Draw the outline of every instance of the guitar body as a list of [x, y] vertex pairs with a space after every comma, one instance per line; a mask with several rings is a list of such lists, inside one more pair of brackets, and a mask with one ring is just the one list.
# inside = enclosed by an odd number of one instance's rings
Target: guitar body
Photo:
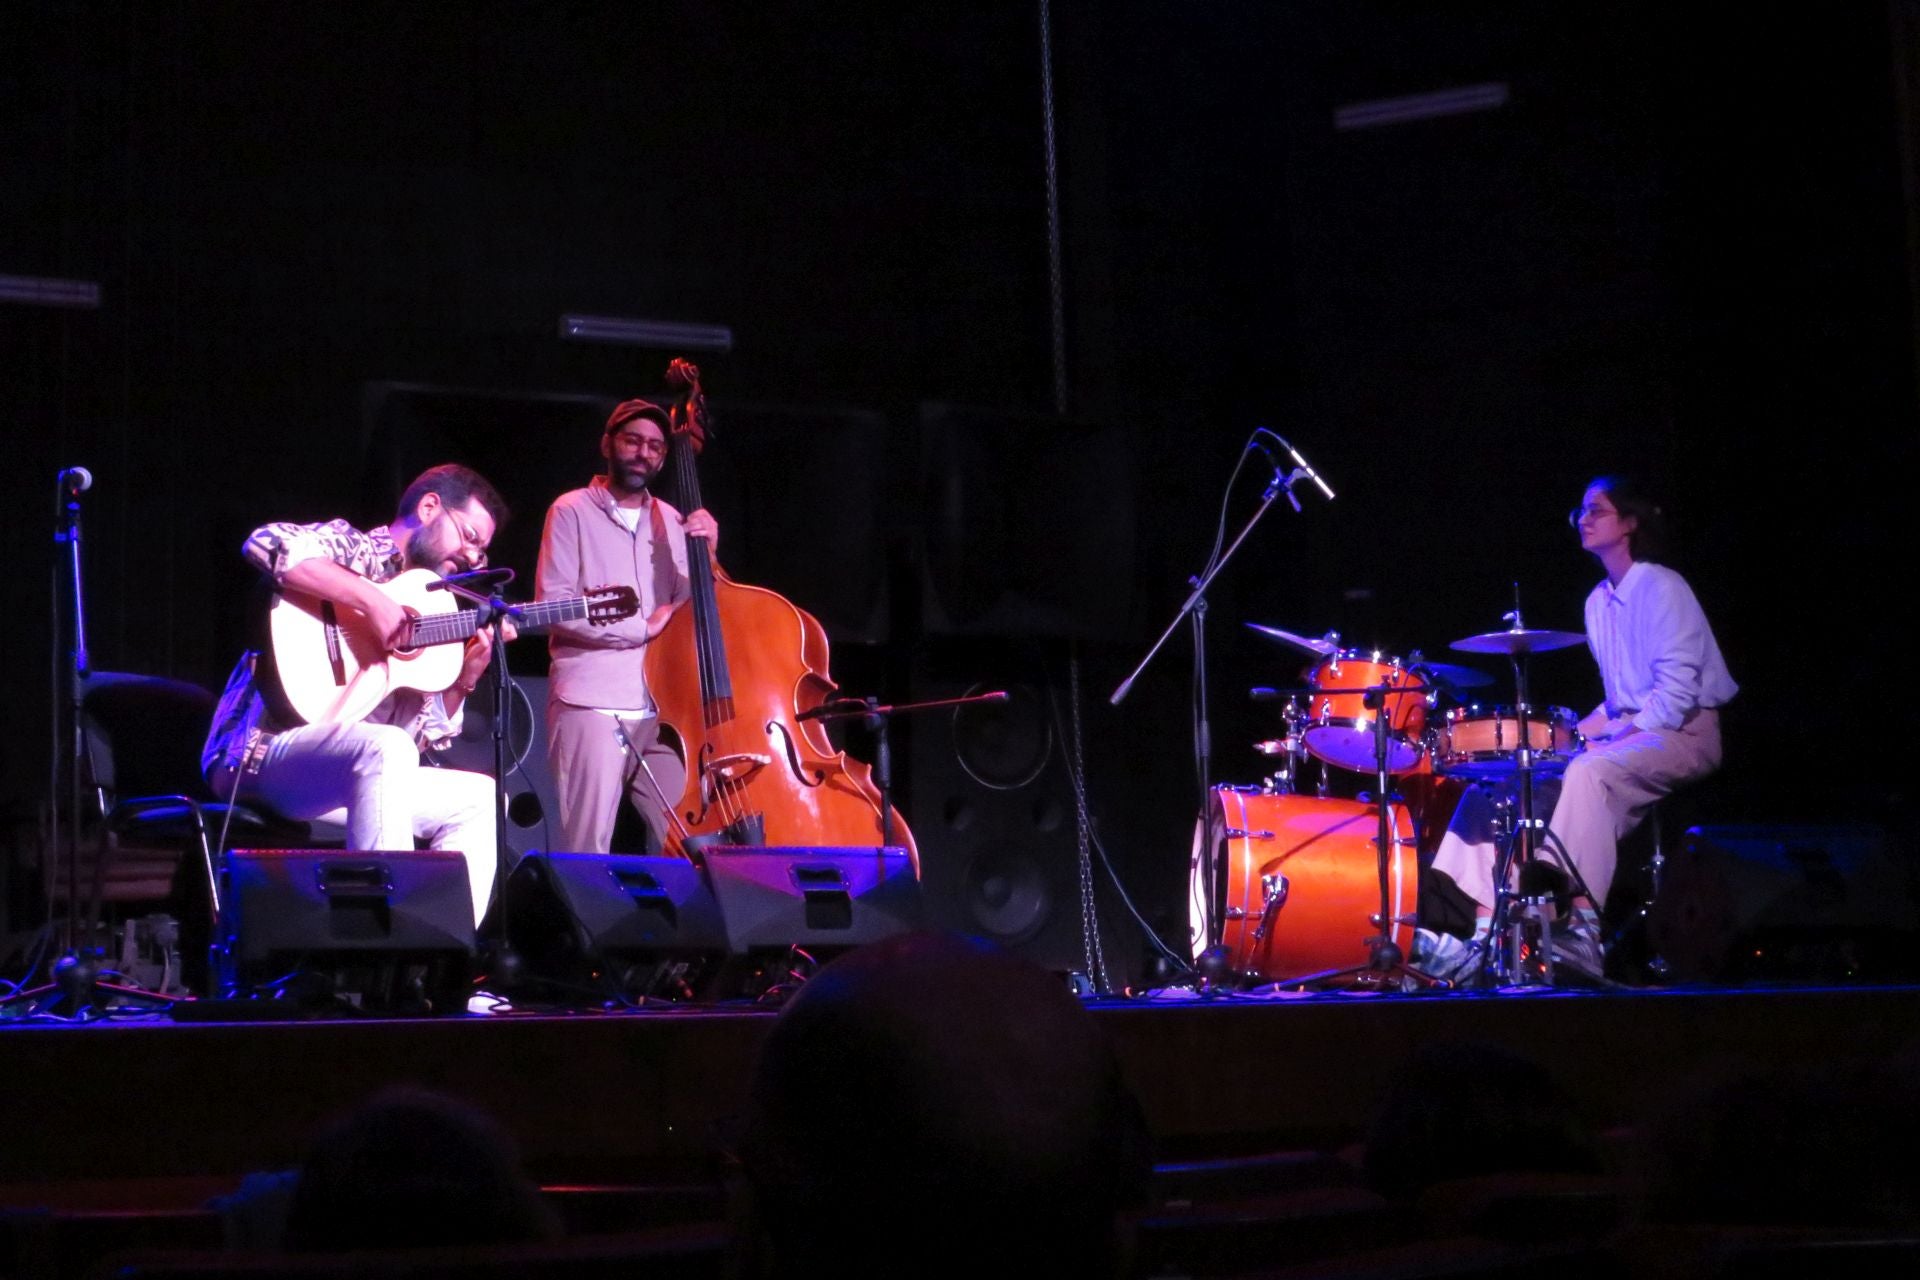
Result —
[[[280, 692], [289, 711], [308, 724], [354, 723], [371, 713], [392, 692], [405, 688], [429, 694], [446, 690], [458, 677], [463, 659], [463, 646], [442, 643], [389, 654], [363, 614], [296, 591], [278, 592], [268, 614], [269, 637], [279, 677]], [[458, 612], [457, 596], [426, 589], [438, 577], [428, 569], [414, 569], [376, 587], [417, 618]]]

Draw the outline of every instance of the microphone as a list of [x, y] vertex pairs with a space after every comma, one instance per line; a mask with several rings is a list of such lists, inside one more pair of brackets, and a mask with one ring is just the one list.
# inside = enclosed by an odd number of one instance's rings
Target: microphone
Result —
[[1278, 443], [1307, 478], [1315, 484], [1330, 501], [1336, 496], [1328, 484], [1287, 440], [1266, 427], [1255, 427], [1255, 435], [1264, 434]]
[[444, 590], [455, 586], [468, 588], [502, 586], [514, 580], [515, 574], [513, 568], [498, 566], [445, 575], [427, 586], [426, 590]]
[[59, 471], [58, 482], [69, 495], [76, 495], [91, 488], [93, 478], [89, 470], [81, 465]]

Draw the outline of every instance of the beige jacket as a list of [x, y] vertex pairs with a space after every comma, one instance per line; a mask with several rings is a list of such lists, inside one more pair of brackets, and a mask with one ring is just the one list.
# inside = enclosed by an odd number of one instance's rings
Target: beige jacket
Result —
[[662, 499], [651, 497], [632, 533], [620, 518], [604, 476], [596, 476], [588, 487], [567, 492], [554, 501], [547, 513], [536, 572], [536, 599], [574, 596], [602, 586], [633, 585], [640, 604], [635, 616], [601, 627], [582, 620], [557, 625], [550, 631], [551, 697], [574, 706], [635, 710], [652, 707], [642, 668], [646, 618], [658, 605], [684, 601], [689, 595], [686, 536], [680, 514]]

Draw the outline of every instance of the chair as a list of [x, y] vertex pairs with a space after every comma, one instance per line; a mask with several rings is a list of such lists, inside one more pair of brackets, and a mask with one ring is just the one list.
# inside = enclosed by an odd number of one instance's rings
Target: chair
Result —
[[[217, 842], [241, 840], [251, 843], [302, 843], [307, 829], [241, 805], [228, 805], [211, 793], [200, 772], [200, 752], [214, 709], [214, 695], [197, 685], [160, 677], [114, 672], [94, 672], [83, 685], [80, 714], [89, 787], [97, 801], [99, 830], [84, 921], [88, 933], [97, 924], [103, 903], [197, 899], [203, 877], [209, 914], [185, 922], [195, 937], [217, 917], [220, 903], [212, 872]], [[183, 879], [181, 857], [191, 851], [199, 860]], [[66, 897], [66, 876], [55, 876], [54, 897]], [[69, 902], [69, 910], [79, 914], [82, 904]]]

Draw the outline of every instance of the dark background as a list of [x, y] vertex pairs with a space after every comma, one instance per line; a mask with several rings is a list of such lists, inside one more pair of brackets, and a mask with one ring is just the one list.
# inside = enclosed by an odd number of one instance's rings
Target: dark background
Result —
[[[1268, 766], [1246, 746], [1275, 728], [1245, 689], [1290, 679], [1297, 662], [1241, 628], [1250, 619], [1404, 653], [1498, 627], [1518, 580], [1530, 625], [1574, 629], [1596, 572], [1563, 521], [1590, 475], [1631, 468], [1668, 489], [1689, 575], [1742, 687], [1710, 816], [1723, 821], [1874, 821], [1905, 835], [1912, 811], [1911, 474], [1915, 453], [1916, 3], [1742, 7], [1640, 3], [1391, 4], [1056, 0], [1052, 8], [1068, 418], [1055, 417], [1039, 10], [1032, 4], [459, 3], [434, 6], [0, 3], [0, 272], [99, 281], [97, 311], [0, 305], [6, 540], [17, 620], [6, 629], [0, 758], [17, 898], [48, 792], [55, 472], [87, 465], [87, 597], [96, 665], [219, 683], [239, 644], [245, 531], [267, 518], [385, 519], [407, 467], [452, 458], [481, 465], [517, 505], [497, 557], [529, 575], [544, 503], [593, 472], [597, 423], [609, 401], [657, 387], [668, 354], [557, 340], [565, 311], [730, 325], [732, 352], [699, 354], [721, 431], [702, 469], [734, 576], [783, 591], [826, 622], [843, 686], [897, 699], [1017, 682], [1068, 710], [1069, 659], [1078, 659], [1090, 798], [1109, 848], [1162, 927], [1177, 923], [1194, 795], [1187, 700], [1191, 645], [1179, 636], [1120, 709], [1105, 697], [1172, 613], [1206, 554], [1238, 447], [1256, 423], [1293, 438], [1340, 494], [1273, 511], [1211, 595], [1211, 687], [1219, 778], [1254, 782]], [[1333, 127], [1339, 106], [1492, 81], [1509, 91], [1499, 110], [1347, 132]], [[904, 808], [928, 848], [957, 787], [938, 731], [905, 745]], [[1577, 651], [1539, 661], [1535, 700], [1588, 709], [1599, 695], [1590, 659]], [[1055, 861], [1073, 853], [1057, 769], [1023, 808]], [[1259, 496], [1252, 468], [1227, 499], [1231, 532]]]

